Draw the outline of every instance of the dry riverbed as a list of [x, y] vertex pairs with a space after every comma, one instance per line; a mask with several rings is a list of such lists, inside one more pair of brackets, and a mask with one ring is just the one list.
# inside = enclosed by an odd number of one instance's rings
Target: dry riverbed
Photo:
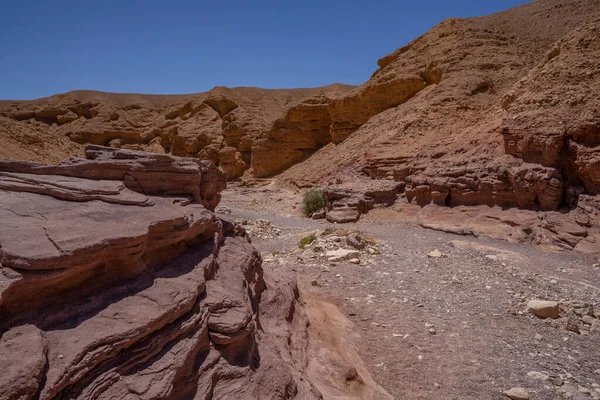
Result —
[[[363, 223], [334, 225], [322, 220], [311, 220], [299, 216], [300, 197], [291, 191], [237, 187], [226, 191], [219, 210], [223, 218], [244, 222], [255, 246], [261, 251], [266, 268], [291, 270], [298, 279], [301, 290], [309, 295], [335, 303], [353, 324], [360, 335], [361, 356], [377, 382], [397, 399], [508, 399], [503, 393], [512, 388], [523, 388], [531, 399], [600, 399], [600, 266], [597, 259], [574, 252], [546, 253], [529, 245], [469, 236], [460, 236], [372, 218]], [[557, 301], [560, 317], [543, 319], [526, 310], [528, 302], [534, 299]], [[355, 244], [353, 232], [363, 239], [364, 248]], [[298, 247], [304, 237], [305, 247]]]

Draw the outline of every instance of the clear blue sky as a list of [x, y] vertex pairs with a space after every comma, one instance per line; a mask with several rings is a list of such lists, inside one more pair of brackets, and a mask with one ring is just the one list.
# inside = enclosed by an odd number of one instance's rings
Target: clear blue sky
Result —
[[214, 86], [313, 87], [338, 82], [360, 85], [377, 69], [377, 60], [412, 40], [446, 18], [484, 15], [522, 4], [526, 0], [439, 0], [417, 1], [383, 0], [230, 1], [104, 0], [95, 1], [51, 0], [18, 1], [3, 0], [0, 4], [0, 99], [30, 99], [77, 89], [90, 89], [117, 92], [160, 93], [190, 93], [208, 90]]

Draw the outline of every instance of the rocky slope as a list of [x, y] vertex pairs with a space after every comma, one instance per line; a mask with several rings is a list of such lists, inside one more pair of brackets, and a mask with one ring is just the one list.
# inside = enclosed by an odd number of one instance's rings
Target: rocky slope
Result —
[[[529, 153], [522, 157], [505, 147], [505, 140], [515, 146], [508, 129], [529, 129], [524, 118], [517, 115], [516, 96], [532, 96], [531, 78], [546, 81], [537, 83], [556, 98], [528, 99], [529, 110], [535, 110], [551, 124], [558, 121], [591, 130], [589, 136], [595, 136], [594, 110], [597, 106], [594, 90], [600, 76], [593, 61], [597, 34], [594, 18], [600, 16], [600, 6], [597, 1], [577, 0], [568, 1], [540, 0], [490, 17], [445, 21], [423, 36], [379, 61], [380, 68], [369, 81], [333, 103], [335, 108], [345, 103], [346, 119], [333, 116], [332, 129], [344, 123], [354, 133], [340, 145], [329, 145], [307, 162], [289, 170], [282, 178], [294, 182], [320, 183], [363, 178], [384, 179], [406, 183], [408, 196], [425, 205], [436, 197], [450, 205], [469, 204], [495, 204], [528, 208], [555, 209], [562, 203], [566, 187], [579, 184], [566, 179], [557, 162], [547, 163]], [[404, 82], [409, 85], [420, 77], [420, 88], [406, 102], [396, 98], [399, 89], [387, 89], [391, 82]], [[570, 40], [575, 42], [575, 31], [590, 44], [585, 46], [567, 46], [561, 57], [551, 58]], [[568, 71], [571, 85], [558, 77], [560, 68]], [[548, 148], [547, 160], [561, 156], [555, 149]], [[528, 130], [529, 136], [541, 136], [540, 130]], [[525, 153], [542, 152], [530, 146]], [[364, 103], [374, 107], [371, 113]], [[586, 117], [579, 110], [588, 110]], [[595, 194], [597, 189], [589, 190], [589, 194]]]
[[[56, 165], [0, 160], [0, 341], [0, 399], [206, 399], [210, 398], [319, 399], [326, 393], [336, 394], [328, 398], [389, 398], [357, 363], [352, 363], [321, 342], [294, 279], [286, 275], [264, 273], [260, 257], [242, 227], [218, 218], [212, 213], [225, 186], [225, 175], [208, 161], [94, 146], [86, 148], [86, 159], [75, 159]], [[325, 377], [308, 370], [314, 359], [332, 372]], [[319, 325], [330, 330], [326, 322]]]
[[[330, 187], [330, 197], [340, 197], [340, 189], [357, 191], [348, 202], [357, 204], [356, 199], [367, 194], [367, 202], [378, 203], [372, 192], [387, 193], [423, 207], [431, 204], [442, 207], [480, 206], [534, 210], [544, 226], [547, 219], [561, 221], [572, 227], [566, 231], [575, 239], [550, 241], [568, 248], [576, 246], [583, 237], [592, 244], [581, 247], [600, 250], [597, 195], [600, 191], [600, 104], [596, 95], [600, 84], [600, 72], [596, 60], [600, 55], [600, 5], [597, 1], [575, 0], [567, 1], [539, 0], [505, 12], [482, 18], [445, 21], [423, 36], [379, 61], [380, 68], [370, 80], [332, 104], [347, 104], [346, 127], [353, 133], [339, 145], [329, 144], [305, 162], [296, 165], [279, 176], [280, 180], [302, 187], [317, 185]], [[404, 102], [395, 98], [399, 89], [387, 90], [389, 82], [414, 83], [419, 75], [422, 79], [421, 88]], [[348, 200], [327, 205], [330, 210], [347, 212]], [[363, 104], [373, 104], [383, 111], [366, 118], [361, 114], [370, 108]], [[526, 239], [538, 243], [544, 239], [525, 233]], [[352, 206], [351, 219], [357, 218], [358, 207]], [[550, 229], [566, 232], [556, 225]], [[362, 111], [351, 111], [351, 104]]]

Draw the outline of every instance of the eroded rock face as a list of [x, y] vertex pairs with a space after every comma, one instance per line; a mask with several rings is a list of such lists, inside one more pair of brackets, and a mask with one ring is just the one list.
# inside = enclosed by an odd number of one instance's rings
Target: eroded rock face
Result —
[[[353, 88], [345, 85], [332, 85], [323, 88], [309, 89], [267, 90], [256, 88], [234, 88], [216, 87], [206, 93], [172, 96], [133, 95], [82, 91], [77, 91], [32, 101], [0, 101], [0, 140], [5, 144], [0, 151], [1, 157], [39, 161], [56, 161], [78, 153], [81, 145], [92, 144], [131, 150], [139, 150], [211, 161], [226, 172], [228, 179], [238, 178], [251, 167], [255, 142], [260, 139], [267, 142], [267, 148], [257, 145], [259, 162], [255, 165], [260, 175], [271, 175], [302, 159], [307, 152], [314, 151], [328, 142], [330, 121], [327, 106], [329, 100]], [[289, 159], [269, 165], [269, 159], [262, 158], [273, 146], [270, 139], [275, 139], [282, 154], [289, 154]], [[286, 130], [283, 141], [279, 141], [281, 128]], [[314, 133], [314, 129], [323, 130], [324, 134]]]
[[[102, 197], [103, 201], [125, 202], [124, 195], [118, 200], [110, 195], [119, 194], [126, 188], [134, 192], [150, 195], [186, 196], [212, 210], [216, 207], [220, 199], [220, 193], [226, 186], [225, 176], [211, 162], [157, 154], [89, 145], [85, 149], [86, 159], [71, 159], [56, 165], [47, 165], [22, 161], [0, 160], [0, 168], [3, 178], [0, 188], [49, 194], [66, 200], [79, 201], [87, 201]], [[81, 178], [71, 180], [72, 187], [69, 191], [69, 179], [53, 177], [47, 175], [57, 175], [62, 177]], [[103, 180], [102, 184], [90, 183], [85, 179]], [[127, 192], [128, 197], [134, 196], [139, 202], [141, 197]], [[37, 181], [36, 175], [45, 175]], [[89, 188], [86, 194], [86, 184]]]
[[242, 228], [217, 218], [210, 210], [217, 205], [225, 175], [207, 162], [170, 156], [88, 146], [87, 157], [55, 165], [0, 160], [0, 355], [0, 398], [5, 399], [203, 399], [208, 398], [321, 399], [320, 391], [308, 380], [307, 366], [308, 322], [295, 281], [285, 276], [268, 277], [263, 271], [261, 259]]
[[276, 120], [272, 127], [264, 137], [254, 142], [252, 149], [252, 169], [255, 177], [265, 177], [274, 175], [305, 159], [333, 140], [330, 131], [331, 119], [328, 107], [334, 97], [341, 93], [328, 93], [320, 96], [316, 96], [303, 102], [287, 111], [283, 118]]
[[362, 214], [366, 214], [376, 206], [391, 206], [395, 202], [403, 188], [403, 185], [379, 183], [369, 188], [365, 188], [361, 191], [349, 189], [337, 188], [328, 188], [323, 190], [323, 196], [325, 203], [326, 218], [329, 222], [340, 223], [357, 222]]

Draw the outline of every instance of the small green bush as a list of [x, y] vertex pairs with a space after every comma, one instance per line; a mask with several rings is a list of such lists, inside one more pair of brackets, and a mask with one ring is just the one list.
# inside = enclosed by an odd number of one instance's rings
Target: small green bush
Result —
[[309, 216], [316, 211], [320, 210], [325, 206], [325, 202], [323, 196], [323, 191], [319, 190], [312, 190], [304, 194], [303, 203], [303, 211], [304, 215]]
[[303, 249], [304, 248], [314, 242], [317, 238], [315, 235], [311, 235], [304, 237], [300, 240], [299, 245], [299, 247]]

